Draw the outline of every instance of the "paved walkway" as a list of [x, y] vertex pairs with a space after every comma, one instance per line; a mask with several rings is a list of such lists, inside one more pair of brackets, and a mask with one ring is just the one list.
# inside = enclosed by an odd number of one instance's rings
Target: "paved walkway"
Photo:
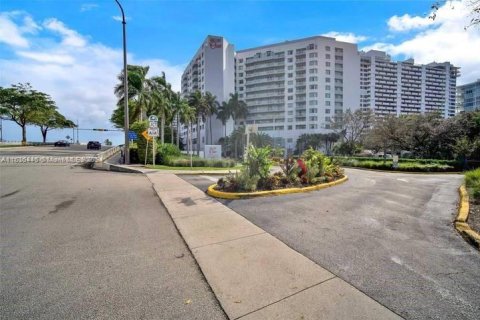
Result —
[[173, 174], [157, 172], [147, 172], [147, 176], [167, 209], [198, 263], [207, 280], [230, 319], [401, 319], [400, 317], [339, 278], [292, 249], [271, 235], [185, 181]]

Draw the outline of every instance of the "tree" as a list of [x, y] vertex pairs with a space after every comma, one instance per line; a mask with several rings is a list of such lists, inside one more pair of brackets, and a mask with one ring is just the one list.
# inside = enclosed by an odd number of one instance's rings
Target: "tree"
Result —
[[257, 148], [270, 147], [274, 146], [273, 145], [273, 138], [269, 135], [263, 132], [260, 132], [256, 133], [250, 134], [250, 143]]
[[231, 114], [236, 124], [239, 119], [244, 119], [247, 117], [248, 113], [248, 108], [247, 104], [243, 101], [239, 99], [239, 97], [238, 93], [233, 93], [235, 94], [230, 94], [230, 97], [228, 102]]
[[46, 143], [46, 139], [48, 131], [55, 129], [66, 128], [72, 128], [77, 127], [73, 121], [66, 119], [66, 117], [59, 113], [54, 105], [50, 106], [52, 107], [47, 107], [42, 110], [34, 112], [31, 123], [40, 127], [41, 132], [43, 140], [43, 143]]
[[353, 155], [358, 148], [359, 144], [360, 144], [364, 134], [371, 125], [374, 118], [373, 112], [370, 109], [366, 110], [357, 109], [354, 113], [349, 108], [343, 115], [342, 117], [336, 119], [333, 123], [333, 127], [336, 131], [343, 139], [341, 149], [344, 152], [349, 155]]
[[165, 127], [167, 117], [170, 118], [171, 111], [171, 101], [174, 93], [171, 88], [171, 86], [166, 80], [165, 74], [166, 73], [162, 72], [162, 76], [156, 77], [151, 78], [148, 82], [150, 86], [151, 107], [148, 109], [151, 114], [155, 114], [159, 116], [161, 121], [160, 130], [160, 141], [162, 145], [164, 143]]
[[406, 117], [387, 116], [385, 117], [375, 119], [373, 126], [366, 136], [365, 141], [365, 147], [372, 149], [375, 153], [381, 150], [383, 150], [385, 157], [388, 150], [395, 152], [406, 148], [407, 144], [407, 136]]
[[0, 87], [0, 115], [4, 116], [18, 124], [22, 129], [22, 144], [26, 145], [26, 127], [28, 124], [32, 124], [35, 117], [39, 112], [43, 112], [50, 107], [54, 106], [54, 102], [51, 100], [50, 96], [44, 93], [34, 90], [29, 83], [23, 84], [20, 83], [9, 88]]
[[203, 117], [206, 111], [204, 110], [206, 109], [205, 100], [202, 94], [199, 90], [194, 91], [196, 92], [191, 93], [188, 99], [188, 102], [191, 107], [195, 110], [196, 116], [197, 125], [196, 130], [197, 136], [197, 140], [196, 144], [197, 148], [197, 156], [199, 156], [200, 152], [200, 124], [201, 120], [204, 120]]
[[[465, 29], [476, 26], [480, 25], [480, 0], [466, 0], [463, 1], [470, 10], [471, 10], [470, 19], [465, 26]], [[451, 1], [443, 0], [434, 2], [431, 6], [431, 10], [429, 17], [430, 19], [435, 20], [439, 11], [441, 7], [446, 5], [448, 1], [451, 5], [451, 9], [454, 10], [456, 6]]]
[[212, 132], [212, 116], [216, 114], [219, 106], [219, 104], [216, 98], [216, 96], [209, 92], [206, 92], [204, 97], [205, 99], [205, 103], [206, 107], [205, 112], [205, 116], [208, 120], [209, 124], [209, 131], [210, 139], [209, 143], [211, 144], [213, 143]]
[[232, 115], [232, 112], [231, 105], [226, 102], [222, 102], [221, 106], [218, 109], [217, 114], [217, 118], [221, 121], [224, 128], [224, 135], [222, 141], [222, 149], [224, 154], [226, 154], [225, 145], [226, 147], [225, 141], [227, 136], [226, 131], [226, 124]]

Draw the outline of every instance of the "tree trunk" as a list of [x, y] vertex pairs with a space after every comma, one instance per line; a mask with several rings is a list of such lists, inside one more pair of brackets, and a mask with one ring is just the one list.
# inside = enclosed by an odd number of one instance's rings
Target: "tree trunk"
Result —
[[25, 123], [22, 127], [21, 125], [22, 129], [22, 145], [26, 145], [27, 140], [26, 139], [26, 126]]
[[197, 150], [197, 156], [201, 155], [200, 154], [200, 117], [198, 117], [197, 122], [197, 129], [196, 127], [197, 133], [197, 144], [196, 142]]
[[180, 139], [179, 141], [180, 135], [180, 123], [178, 114], [177, 113], [176, 120], [177, 125], [176, 140], [176, 144], [179, 149], [180, 146]]
[[45, 144], [46, 142], [47, 130], [49, 129], [45, 129], [41, 128], [41, 131], [43, 139], [43, 143]]
[[210, 140], [210, 144], [213, 144], [212, 131], [212, 117], [210, 117], [209, 120], [209, 124]]
[[165, 117], [164, 113], [162, 113], [161, 118], [161, 143], [163, 146], [164, 142], [165, 126]]
[[173, 122], [170, 123], [171, 138], [171, 142], [172, 146], [174, 142], [174, 135], [173, 131], [174, 133], [173, 128]]

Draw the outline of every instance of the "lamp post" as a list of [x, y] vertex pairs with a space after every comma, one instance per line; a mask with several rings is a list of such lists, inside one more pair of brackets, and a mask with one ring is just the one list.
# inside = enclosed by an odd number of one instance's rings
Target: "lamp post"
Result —
[[124, 135], [125, 133], [124, 142], [124, 164], [130, 164], [129, 149], [129, 120], [128, 97], [128, 79], [127, 66], [126, 31], [126, 21], [124, 11], [119, 1], [115, 0], [119, 7], [121, 11], [122, 16], [123, 34], [123, 61], [124, 69], [123, 67], [124, 77], [124, 85], [123, 83], [124, 89]]

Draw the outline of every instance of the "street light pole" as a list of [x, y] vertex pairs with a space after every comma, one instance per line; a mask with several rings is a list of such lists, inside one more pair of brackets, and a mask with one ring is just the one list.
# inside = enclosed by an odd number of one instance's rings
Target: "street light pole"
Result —
[[119, 1], [115, 0], [118, 5], [120, 9], [122, 14], [123, 34], [123, 61], [124, 69], [123, 67], [124, 79], [124, 84], [123, 82], [124, 90], [124, 135], [125, 133], [124, 142], [124, 164], [130, 164], [129, 149], [129, 120], [128, 97], [128, 85], [127, 60], [126, 37], [126, 21], [124, 11]]

